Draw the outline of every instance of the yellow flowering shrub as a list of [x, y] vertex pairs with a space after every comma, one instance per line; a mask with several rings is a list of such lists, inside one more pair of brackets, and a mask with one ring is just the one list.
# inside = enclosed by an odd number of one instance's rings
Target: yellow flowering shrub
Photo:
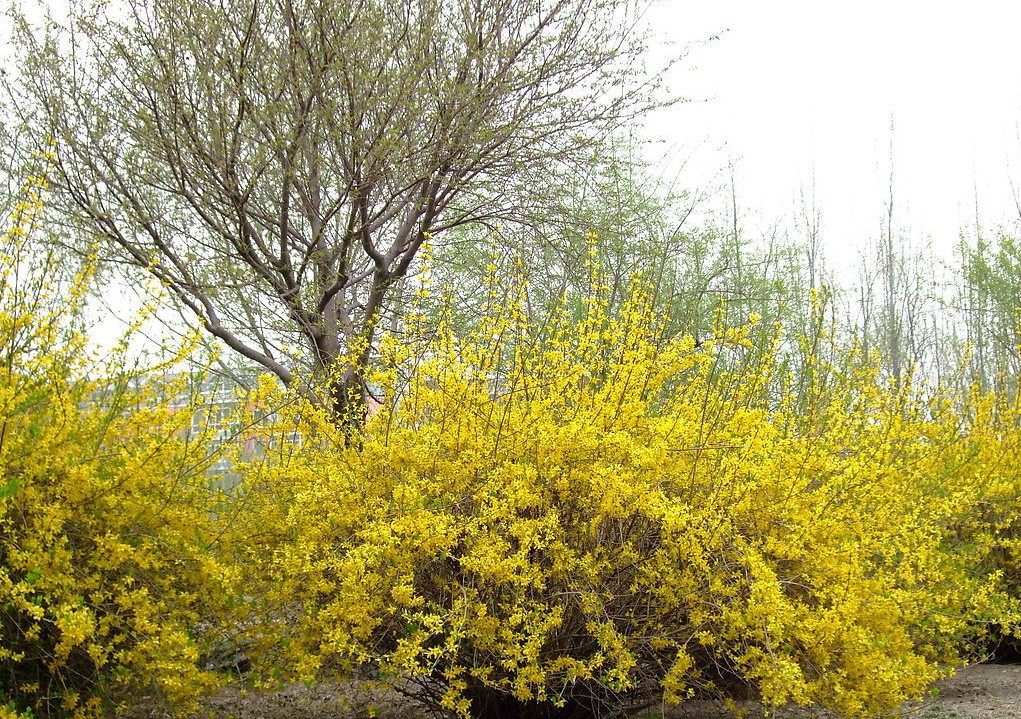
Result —
[[[272, 432], [300, 434], [302, 442], [248, 469], [242, 497], [249, 510], [251, 583], [264, 582], [258, 640], [281, 669], [308, 681], [367, 668], [441, 712], [467, 717], [581, 717], [751, 688], [769, 705], [819, 703], [850, 716], [877, 715], [922, 692], [987, 621], [1015, 621], [1018, 607], [989, 560], [1009, 549], [1001, 530], [1019, 504], [1017, 424], [997, 415], [987, 398], [969, 397], [967, 413], [952, 398], [887, 387], [867, 359], [848, 353], [842, 367], [819, 366], [807, 385], [779, 370], [782, 342], [749, 364], [750, 328], [725, 331], [698, 347], [691, 337], [661, 337], [650, 299], [637, 287], [626, 307], [611, 318], [597, 287], [578, 321], [564, 311], [541, 326], [527, 321], [520, 301], [486, 315], [469, 337], [458, 337], [445, 322], [422, 343], [383, 343], [384, 368], [371, 379], [387, 399], [356, 446], [323, 414], [292, 397]], [[267, 384], [262, 405], [275, 402]]]
[[0, 703], [2, 716], [98, 716], [136, 690], [167, 699], [182, 708], [209, 679], [197, 667], [201, 624], [218, 606], [224, 572], [209, 550], [211, 517], [203, 472], [206, 460], [201, 444], [184, 440], [190, 413], [170, 411], [151, 384], [112, 361], [102, 364], [90, 357], [79, 322], [90, 268], [62, 278], [57, 260], [32, 244], [44, 180], [33, 179], [0, 248]]
[[0, 719], [31, 719], [31, 714], [28, 712], [21, 712], [16, 709], [13, 702], [11, 702], [5, 705], [0, 705]]

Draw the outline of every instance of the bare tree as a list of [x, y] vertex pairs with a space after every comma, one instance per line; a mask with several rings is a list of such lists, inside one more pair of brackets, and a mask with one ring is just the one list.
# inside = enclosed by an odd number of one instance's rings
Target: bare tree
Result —
[[819, 290], [826, 272], [823, 251], [822, 233], [823, 221], [822, 207], [817, 199], [814, 160], [813, 162], [809, 185], [800, 187], [794, 223], [804, 245], [804, 260], [808, 274], [808, 288]]
[[899, 265], [898, 258], [902, 253], [894, 232], [894, 121], [891, 115], [889, 149], [889, 165], [888, 196], [885, 202], [880, 255], [884, 308], [886, 358], [888, 362], [896, 387], [900, 388], [905, 361], [902, 344], [903, 336], [903, 322], [898, 300], [901, 296]]
[[364, 375], [383, 315], [393, 310], [394, 291], [431, 235], [459, 226], [521, 219], [541, 198], [541, 186], [553, 169], [584, 157], [609, 132], [657, 104], [656, 83], [640, 69], [644, 40], [635, 0], [125, 0], [89, 0], [73, 7], [68, 24], [37, 30], [22, 18], [16, 42], [23, 49], [8, 111], [37, 137], [55, 139], [58, 157], [53, 175], [54, 209], [65, 224], [65, 238], [80, 232], [103, 240], [110, 260], [157, 277], [212, 335], [290, 384], [306, 377], [329, 386], [332, 410], [356, 423], [367, 398]]
[[[1007, 177], [1011, 192], [1017, 212], [1017, 221], [1021, 224], [1021, 188], [1015, 178], [1011, 171], [1011, 162], [1008, 155], [1007, 162]], [[1017, 141], [1018, 149], [1021, 150], [1021, 124], [1015, 124], [1015, 137]]]

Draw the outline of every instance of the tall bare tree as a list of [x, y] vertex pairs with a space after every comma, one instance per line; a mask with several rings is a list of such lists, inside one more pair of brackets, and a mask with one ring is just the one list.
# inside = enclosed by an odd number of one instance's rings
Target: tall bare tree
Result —
[[54, 206], [69, 238], [80, 233], [103, 239], [110, 260], [158, 278], [212, 335], [288, 383], [330, 377], [330, 402], [339, 416], [358, 418], [367, 398], [363, 372], [395, 287], [408, 273], [427, 238], [457, 226], [521, 219], [537, 201], [551, 171], [584, 157], [603, 136], [657, 104], [656, 82], [641, 70], [640, 0], [88, 0], [73, 6], [68, 23], [37, 29], [22, 19], [15, 42], [22, 48], [18, 77], [8, 83], [16, 124], [37, 137], [55, 139]]

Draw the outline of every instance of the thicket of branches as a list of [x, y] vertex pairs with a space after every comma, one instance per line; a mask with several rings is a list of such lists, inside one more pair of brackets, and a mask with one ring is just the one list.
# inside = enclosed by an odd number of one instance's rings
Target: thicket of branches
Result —
[[56, 140], [58, 150], [52, 175], [53, 217], [71, 247], [82, 237], [99, 238], [106, 259], [159, 279], [209, 334], [288, 384], [301, 377], [328, 390], [337, 415], [358, 424], [365, 395], [362, 375], [382, 321], [403, 311], [393, 296], [427, 238], [459, 227], [514, 222], [535, 224], [554, 174], [576, 170], [606, 134], [661, 102], [656, 82], [642, 72], [643, 34], [638, 26], [641, 4], [626, 0], [409, 0], [362, 0], [358, 2], [127, 0], [73, 3], [67, 20], [37, 28], [21, 18], [17, 26], [18, 74], [10, 83], [8, 146], [25, 150], [15, 161], [30, 165], [32, 141]]

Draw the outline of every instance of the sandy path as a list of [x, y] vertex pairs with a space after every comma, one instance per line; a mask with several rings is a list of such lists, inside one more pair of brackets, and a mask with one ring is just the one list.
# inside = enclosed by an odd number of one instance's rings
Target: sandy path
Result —
[[[308, 686], [295, 685], [279, 691], [246, 691], [237, 687], [228, 687], [203, 702], [202, 708], [196, 716], [205, 719], [360, 719], [371, 716], [387, 719], [417, 719], [424, 716], [391, 694], [355, 688], [348, 684]], [[1021, 719], [1021, 664], [1008, 665], [976, 665], [965, 668], [939, 686], [939, 693], [933, 698], [904, 707], [892, 716], [904, 719]], [[649, 715], [668, 719], [731, 719], [735, 716], [719, 702], [697, 701]], [[771, 716], [775, 719], [833, 719], [834, 715], [815, 708], [790, 707], [781, 709], [771, 715], [764, 712], [761, 706], [752, 702], [739, 702], [737, 706], [747, 719]], [[163, 719], [170, 716], [159, 710], [146, 710], [143, 699], [126, 715], [135, 719]]]

